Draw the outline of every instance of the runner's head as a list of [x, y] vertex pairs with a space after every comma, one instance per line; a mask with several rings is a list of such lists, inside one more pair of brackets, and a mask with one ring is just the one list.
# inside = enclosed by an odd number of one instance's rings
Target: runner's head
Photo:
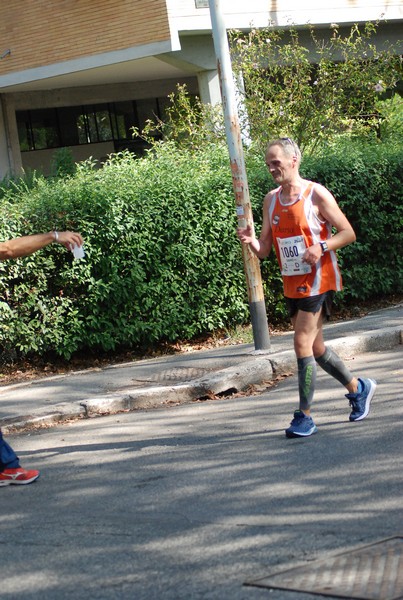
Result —
[[289, 138], [280, 138], [275, 140], [270, 141], [267, 147], [265, 159], [267, 167], [274, 181], [279, 185], [284, 185], [293, 183], [299, 177], [299, 166], [301, 158], [301, 153], [296, 143]]
[[297, 164], [299, 165], [301, 161], [301, 152], [296, 142], [288, 137], [282, 137], [269, 141], [268, 146], [267, 144], [266, 154], [272, 146], [280, 146], [283, 150], [286, 155], [290, 157], [296, 156]]

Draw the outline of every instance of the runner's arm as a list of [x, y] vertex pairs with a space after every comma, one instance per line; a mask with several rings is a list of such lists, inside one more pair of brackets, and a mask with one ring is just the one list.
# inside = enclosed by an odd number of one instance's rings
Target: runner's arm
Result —
[[269, 207], [272, 199], [272, 195], [269, 191], [264, 200], [263, 207], [263, 212], [262, 227], [260, 237], [257, 239], [252, 231], [252, 227], [248, 226], [245, 228], [238, 228], [237, 233], [238, 237], [243, 244], [248, 244], [252, 251], [258, 258], [263, 259], [269, 255], [272, 247], [272, 233], [269, 218]]
[[[314, 206], [318, 208], [320, 218], [325, 220], [338, 231], [326, 241], [329, 250], [337, 250], [355, 241], [356, 237], [354, 230], [347, 218], [341, 210], [331, 192], [321, 185], [316, 184], [313, 191], [312, 199]], [[307, 249], [304, 255], [303, 260], [309, 264], [314, 264], [319, 260], [322, 255], [322, 246], [318, 243]]]

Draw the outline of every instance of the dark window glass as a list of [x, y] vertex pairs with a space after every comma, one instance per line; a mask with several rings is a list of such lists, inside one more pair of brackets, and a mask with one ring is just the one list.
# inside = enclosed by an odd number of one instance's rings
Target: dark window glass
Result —
[[172, 106], [172, 104], [170, 98], [166, 96], [167, 97], [160, 97], [157, 99], [158, 109], [158, 116], [163, 120], [165, 120], [167, 116], [166, 109]]
[[108, 141], [113, 139], [112, 129], [111, 124], [111, 118], [109, 108], [107, 104], [102, 104], [94, 107], [95, 111], [96, 123], [98, 135], [98, 141]]
[[31, 128], [29, 112], [27, 111], [19, 111], [16, 113], [17, 121], [17, 125], [21, 151], [34, 150]]
[[157, 99], [145, 99], [136, 101], [139, 127], [140, 130], [144, 129], [147, 120], [155, 121], [159, 116], [159, 110], [158, 106]]
[[132, 101], [126, 101], [124, 102], [117, 102], [113, 104], [114, 116], [114, 123], [116, 132], [115, 139], [126, 140], [132, 139], [132, 127], [138, 127], [138, 121], [136, 107], [135, 103]]
[[30, 111], [31, 117], [31, 126], [33, 137], [34, 146], [35, 150], [57, 147], [61, 145], [58, 127], [57, 116], [57, 109], [44, 109], [40, 110]]
[[92, 111], [88, 111], [87, 116], [88, 129], [89, 139], [89, 143], [99, 142], [98, 135], [97, 126], [95, 113], [91, 110]]
[[86, 137], [84, 134], [83, 139], [80, 139], [80, 131], [82, 120], [82, 107], [76, 106], [72, 107], [57, 108], [58, 119], [61, 138], [61, 144], [64, 146], [70, 146], [77, 145], [81, 143], [86, 143]]
[[114, 140], [117, 147], [128, 147], [140, 141], [133, 138], [133, 127], [143, 129], [147, 120], [161, 116], [161, 99], [146, 99], [137, 101], [128, 101], [82, 106], [77, 106], [26, 111], [17, 111], [16, 115], [21, 151], [38, 150], [48, 148], [71, 146]]
[[78, 139], [80, 144], [87, 144], [91, 142], [90, 138], [88, 126], [88, 121], [87, 116], [83, 109], [80, 107], [81, 114], [78, 115], [77, 120]]

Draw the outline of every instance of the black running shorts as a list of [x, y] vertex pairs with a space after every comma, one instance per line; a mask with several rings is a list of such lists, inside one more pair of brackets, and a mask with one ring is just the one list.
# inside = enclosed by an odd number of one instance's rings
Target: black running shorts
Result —
[[329, 319], [331, 314], [331, 310], [334, 296], [334, 291], [329, 291], [319, 295], [301, 298], [291, 298], [285, 297], [286, 305], [290, 318], [294, 316], [300, 310], [307, 312], [316, 313], [322, 310], [323, 312], [323, 316]]

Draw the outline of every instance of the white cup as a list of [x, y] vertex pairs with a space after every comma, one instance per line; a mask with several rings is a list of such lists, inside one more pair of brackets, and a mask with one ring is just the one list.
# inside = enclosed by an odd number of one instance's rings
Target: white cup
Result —
[[74, 246], [72, 249], [73, 254], [75, 259], [80, 259], [84, 258], [85, 254], [83, 246], [79, 246], [75, 245]]

